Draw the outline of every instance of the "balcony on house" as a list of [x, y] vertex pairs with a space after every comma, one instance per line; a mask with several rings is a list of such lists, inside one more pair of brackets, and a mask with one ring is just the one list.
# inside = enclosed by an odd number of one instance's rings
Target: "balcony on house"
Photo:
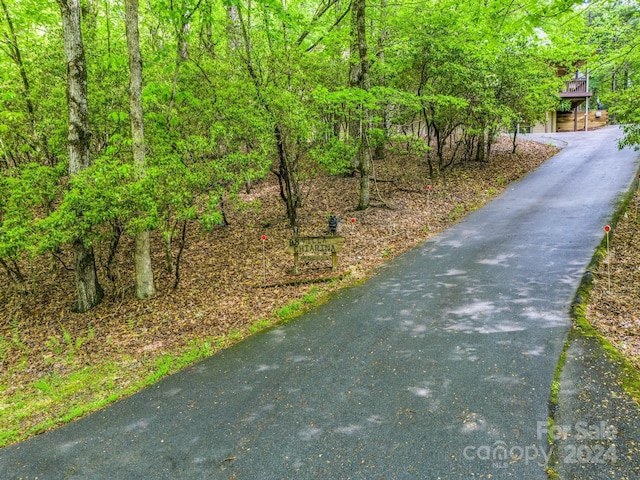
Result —
[[570, 102], [570, 112], [565, 113], [557, 112], [556, 125], [557, 131], [569, 131], [588, 130], [589, 120], [589, 99], [594, 95], [589, 89], [589, 78], [588, 71], [586, 75], [578, 71], [571, 80], [567, 81], [565, 85], [565, 89], [559, 94], [561, 98]]
[[[587, 130], [601, 127], [607, 124], [608, 114], [607, 110], [595, 109], [597, 105], [590, 105], [590, 100], [594, 93], [590, 91], [589, 74], [588, 70], [584, 73], [575, 70], [573, 78], [565, 82], [564, 90], [558, 94], [563, 101], [563, 111], [547, 111], [544, 122], [539, 122], [532, 126], [525, 126], [521, 127], [535, 133], [564, 132]], [[565, 77], [570, 72], [566, 69], [558, 68], [558, 76]]]
[[561, 92], [560, 97], [566, 99], [585, 99], [590, 97], [594, 94], [589, 90], [589, 85], [588, 78], [583, 76], [581, 77], [577, 76], [572, 79], [566, 83], [565, 89]]

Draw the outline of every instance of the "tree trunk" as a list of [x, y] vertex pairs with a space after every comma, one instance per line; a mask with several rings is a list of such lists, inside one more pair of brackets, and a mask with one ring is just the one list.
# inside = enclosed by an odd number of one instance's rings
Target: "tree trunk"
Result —
[[278, 179], [280, 190], [280, 195], [286, 206], [288, 220], [295, 236], [298, 236], [298, 224], [297, 213], [302, 201], [298, 179], [298, 167], [297, 158], [295, 153], [286, 151], [285, 139], [279, 126], [276, 124], [274, 128], [274, 135], [276, 139], [279, 161], [279, 169], [274, 172]]
[[485, 135], [484, 126], [478, 137], [477, 149], [476, 154], [476, 161], [479, 162], [484, 162], [485, 160], [486, 145], [485, 140]]
[[184, 248], [186, 242], [187, 226], [187, 220], [184, 220], [183, 222], [181, 238], [179, 249], [176, 259], [175, 270], [175, 278], [173, 286], [174, 291], [178, 287], [180, 279], [180, 270], [181, 260]]
[[[349, 61], [349, 88], [359, 88], [361, 81], [361, 64], [359, 60], [358, 27], [358, 23], [356, 3], [352, 1], [351, 8], [351, 35]], [[348, 143], [352, 144], [360, 141], [361, 119], [356, 118], [358, 112], [349, 112], [348, 125]], [[352, 172], [358, 169], [359, 163], [359, 154], [352, 159], [351, 166]]]
[[[67, 67], [67, 97], [69, 124], [68, 135], [69, 175], [73, 176], [91, 165], [89, 154], [90, 135], [88, 116], [87, 91], [87, 73], [80, 21], [80, 0], [57, 0], [61, 10], [64, 42], [64, 48]], [[83, 313], [99, 304], [103, 296], [103, 291], [99, 283], [96, 270], [93, 248], [84, 244], [83, 239], [77, 238], [73, 242], [75, 282], [77, 297], [76, 311]]]
[[[355, 41], [357, 45], [359, 60], [359, 72], [358, 87], [368, 92], [370, 88], [370, 76], [366, 34], [366, 20], [365, 16], [366, 8], [366, 0], [354, 0], [351, 8], [355, 10], [352, 16], [352, 29], [355, 29]], [[362, 105], [361, 117], [361, 122], [359, 134], [358, 170], [360, 174], [360, 189], [358, 209], [361, 210], [368, 208], [370, 199], [369, 182], [369, 176], [371, 164], [371, 159], [370, 144], [367, 132], [369, 124], [369, 116]]]
[[[386, 23], [387, 15], [387, 0], [380, 0], [381, 29], [379, 34], [377, 59], [378, 65], [383, 66], [385, 62], [385, 50], [388, 34]], [[378, 139], [378, 142], [375, 147], [375, 151], [373, 160], [382, 160], [385, 155], [385, 146], [389, 136], [388, 127], [388, 104], [384, 104], [380, 113], [381, 118], [378, 126], [382, 131], [382, 138]], [[378, 81], [378, 85], [383, 87], [387, 86], [386, 76], [384, 72], [384, 68], [381, 68], [382, 73]], [[420, 129], [417, 134], [420, 136]]]
[[359, 161], [360, 186], [358, 210], [363, 210], [369, 207], [370, 201], [370, 184], [369, 180], [371, 161], [370, 149], [368, 144], [362, 146]]
[[135, 268], [135, 294], [137, 299], [147, 299], [152, 297], [156, 294], [154, 283], [154, 277], [151, 263], [150, 252], [150, 235], [148, 231], [144, 231], [136, 234], [134, 260]]
[[0, 0], [0, 5], [3, 10], [9, 32], [9, 35], [5, 34], [5, 41], [8, 47], [8, 53], [10, 57], [18, 67], [23, 85], [24, 93], [24, 97], [30, 121], [35, 134], [35, 113], [31, 97], [31, 91], [28, 78], [23, 61], [16, 34], [14, 29], [12, 20], [7, 8], [4, 0]]
[[288, 219], [294, 235], [298, 235], [297, 211], [301, 204], [302, 198], [298, 178], [298, 160], [295, 152], [288, 151], [291, 142], [287, 142], [286, 133], [280, 126], [268, 100], [263, 94], [263, 84], [254, 67], [252, 55], [252, 50], [249, 32], [251, 25], [246, 25], [240, 10], [237, 10], [238, 19], [245, 51], [245, 59], [247, 70], [255, 88], [257, 98], [262, 105], [265, 111], [273, 120], [273, 129], [279, 160], [279, 170], [271, 170], [279, 180], [280, 195], [286, 206]]
[[[611, 88], [613, 94], [615, 94], [617, 90], [617, 71], [614, 69], [612, 73], [612, 77]], [[610, 120], [611, 124], [617, 124], [617, 116], [614, 109], [610, 117]]]
[[100, 303], [103, 297], [103, 291], [97, 277], [94, 253], [92, 247], [87, 247], [80, 238], [76, 238], [73, 243], [75, 281], [77, 296], [77, 302], [75, 310], [80, 313], [86, 312]]
[[32, 99], [31, 87], [18, 42], [12, 20], [4, 0], [0, 0], [0, 5], [4, 13], [10, 37], [5, 34], [5, 39], [8, 46], [8, 52], [9, 56], [15, 63], [19, 71], [23, 86], [25, 104], [27, 109], [31, 130], [31, 134], [34, 140], [39, 143], [42, 151], [42, 155], [49, 165], [53, 166], [55, 162], [49, 151], [48, 139], [44, 133], [40, 134], [38, 132], [35, 108]]
[[[138, 22], [138, 0], [126, 0], [126, 34], [129, 57], [130, 79], [130, 114], [133, 160], [138, 176], [143, 179], [145, 173], [145, 148], [142, 98], [142, 61], [140, 52]], [[154, 276], [151, 264], [149, 231], [143, 231], [136, 234], [134, 259], [135, 269], [135, 294], [138, 299], [146, 299], [155, 296]]]

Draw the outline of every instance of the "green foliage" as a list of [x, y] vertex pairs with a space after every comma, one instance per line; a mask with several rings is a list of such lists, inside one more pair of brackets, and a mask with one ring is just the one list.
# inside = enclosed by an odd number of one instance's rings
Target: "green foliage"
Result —
[[[221, 203], [228, 199], [237, 207], [239, 190], [285, 165], [294, 185], [322, 170], [334, 176], [353, 172], [364, 138], [370, 149], [389, 144], [421, 161], [435, 156], [441, 169], [459, 160], [446, 157], [445, 146], [453, 145], [458, 153], [489, 152], [491, 141], [502, 127], [536, 120], [556, 104], [559, 84], [554, 67], [594, 50], [575, 41], [585, 25], [580, 15], [563, 15], [575, 2], [555, 0], [512, 3], [501, 0], [462, 2], [437, 0], [392, 6], [366, 9], [372, 88], [348, 88], [351, 34], [346, 3], [324, 10], [302, 2], [196, 2], [196, 6], [181, 1], [153, 0], [141, 6], [140, 25], [143, 66], [143, 93], [146, 164], [142, 170], [132, 164], [129, 116], [128, 63], [123, 4], [110, 1], [88, 5], [83, 10], [84, 45], [87, 57], [92, 166], [70, 180], [65, 175], [67, 136], [62, 35], [57, 5], [25, 0], [8, 6], [23, 64], [6, 48], [0, 55], [0, 259], [19, 262], [27, 256], [57, 251], [77, 238], [98, 246], [111, 240], [115, 226], [131, 236], [145, 230], [158, 230], [170, 248], [183, 222], [197, 222], [207, 231], [222, 223]], [[637, 16], [631, 8], [601, 6], [594, 17], [594, 33], [606, 41], [609, 61], [622, 40], [606, 35], [606, 26], [613, 18], [627, 40], [632, 37]], [[289, 191], [291, 209], [301, 202], [300, 189]], [[618, 115], [634, 122], [633, 114], [620, 108]], [[0, 28], [10, 38], [9, 26], [3, 18]], [[354, 134], [353, 123], [359, 123], [361, 134]]]
[[631, 146], [636, 150], [640, 150], [640, 98], [639, 100], [640, 87], [636, 86], [624, 90], [612, 97], [616, 105], [610, 111], [616, 114], [619, 121], [624, 123], [623, 128], [625, 135], [619, 142], [620, 149], [626, 146]]
[[640, 145], [640, 102], [638, 102], [638, 82], [640, 78], [640, 53], [636, 47], [640, 39], [640, 13], [637, 2], [596, 2], [583, 14], [588, 26], [583, 32], [583, 43], [593, 45], [595, 52], [590, 65], [592, 74], [590, 84], [596, 98], [601, 100], [605, 108], [608, 108], [610, 121], [624, 124], [625, 137], [620, 141], [620, 147]]
[[343, 175], [349, 172], [352, 164], [352, 160], [356, 154], [358, 146], [350, 145], [336, 138], [330, 138], [329, 140], [311, 149], [309, 153], [310, 157], [314, 160], [328, 173], [333, 176]]
[[571, 111], [571, 101], [569, 100], [561, 100], [557, 102], [556, 111], [561, 112], [567, 112]]
[[431, 150], [423, 138], [417, 135], [393, 135], [389, 138], [389, 142], [393, 145], [392, 150], [395, 153], [408, 155], [412, 155], [418, 158], [422, 158], [425, 154]]
[[34, 163], [30, 163], [5, 171], [0, 180], [0, 258], [17, 260], [21, 258], [22, 254], [33, 252], [40, 237], [37, 225], [53, 208], [53, 204], [60, 190], [59, 184], [64, 168], [63, 164], [53, 167], [43, 166]]
[[[482, 160], [489, 155], [492, 142], [502, 127], [510, 128], [515, 123], [532, 122], [543, 117], [546, 110], [554, 107], [560, 86], [549, 60], [552, 55], [552, 47], [540, 39], [543, 12], [539, 3], [529, 2], [529, 15], [523, 16], [519, 10], [500, 2], [464, 2], [438, 2], [438, 9], [431, 9], [428, 3], [416, 10], [404, 10], [394, 19], [393, 27], [398, 33], [403, 50], [395, 57], [386, 57], [387, 63], [395, 65], [394, 87], [399, 90], [416, 92], [419, 101], [418, 108], [410, 102], [392, 111], [392, 120], [414, 127], [419, 119], [425, 130], [430, 144], [434, 145], [438, 168], [443, 169], [462, 158], [471, 159], [472, 153]], [[449, 145], [456, 145], [453, 151], [463, 155], [446, 157], [445, 147]]]

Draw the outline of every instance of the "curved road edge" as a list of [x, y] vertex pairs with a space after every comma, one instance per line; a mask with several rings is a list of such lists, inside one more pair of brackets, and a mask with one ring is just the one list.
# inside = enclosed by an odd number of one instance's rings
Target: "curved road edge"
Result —
[[[556, 370], [556, 377], [550, 398], [548, 435], [551, 451], [548, 473], [550, 479], [620, 479], [639, 478], [640, 471], [640, 372], [603, 336], [586, 319], [585, 312], [593, 282], [593, 273], [604, 258], [606, 237], [604, 237], [582, 279], [570, 311], [573, 323]], [[613, 231], [638, 189], [639, 178], [637, 174], [628, 191], [622, 198], [619, 206], [611, 221]]]

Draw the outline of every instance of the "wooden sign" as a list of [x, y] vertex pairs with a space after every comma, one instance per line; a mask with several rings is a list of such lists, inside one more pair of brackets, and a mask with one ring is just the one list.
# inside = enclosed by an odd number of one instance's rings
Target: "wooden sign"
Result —
[[334, 236], [328, 236], [326, 237], [297, 237], [288, 240], [286, 244], [286, 251], [294, 256], [294, 268], [295, 274], [299, 273], [300, 256], [302, 255], [302, 260], [307, 261], [322, 260], [327, 259], [327, 255], [331, 255], [332, 263], [332, 270], [337, 270], [337, 253], [343, 249], [344, 237]]

